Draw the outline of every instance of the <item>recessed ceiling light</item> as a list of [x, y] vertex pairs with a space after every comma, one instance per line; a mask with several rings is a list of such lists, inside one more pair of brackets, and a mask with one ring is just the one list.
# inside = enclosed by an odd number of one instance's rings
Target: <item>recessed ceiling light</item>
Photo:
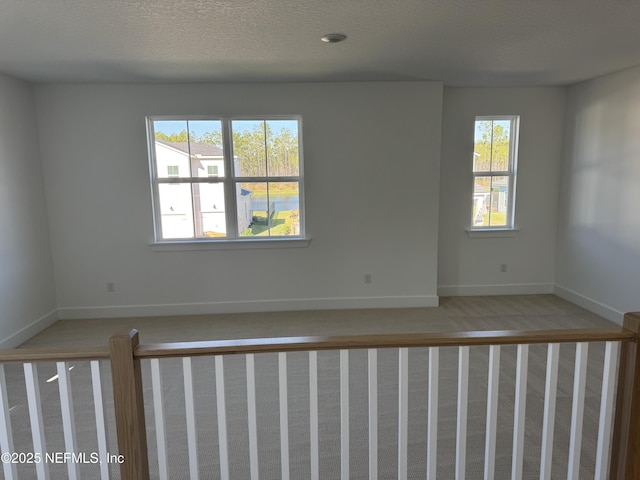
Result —
[[327, 34], [321, 37], [321, 40], [326, 43], [338, 43], [344, 41], [347, 37], [343, 34], [334, 33], [332, 34]]

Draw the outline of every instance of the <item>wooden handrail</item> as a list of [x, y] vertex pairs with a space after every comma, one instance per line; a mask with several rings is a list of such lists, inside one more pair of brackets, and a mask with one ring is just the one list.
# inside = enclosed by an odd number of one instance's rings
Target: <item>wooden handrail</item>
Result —
[[603, 329], [579, 329], [482, 331], [422, 333], [416, 334], [387, 334], [340, 336], [319, 336], [241, 339], [212, 341], [182, 342], [141, 345], [133, 352], [136, 358], [156, 358], [239, 354], [326, 350], [385, 348], [469, 346], [551, 343], [597, 342], [614, 341], [635, 341], [636, 337], [634, 332], [624, 328], [616, 327]]
[[59, 361], [88, 360], [102, 360], [110, 358], [109, 348], [106, 346], [98, 346], [96, 347], [78, 348], [74, 347], [64, 348], [30, 348], [6, 350], [0, 350], [0, 363], [30, 362]]
[[[150, 358], [280, 352], [322, 350], [381, 348], [427, 347], [432, 346], [468, 346], [518, 344], [618, 341], [627, 342], [636, 340], [636, 335], [631, 329], [617, 327], [604, 329], [508, 330], [494, 331], [442, 332], [410, 334], [386, 334], [339, 336], [317, 336], [239, 339], [211, 341], [180, 342], [140, 345], [134, 350], [134, 358]], [[95, 347], [41, 348], [31, 348], [0, 350], [0, 363], [12, 363], [83, 360], [105, 360], [110, 358], [110, 347], [102, 346]]]

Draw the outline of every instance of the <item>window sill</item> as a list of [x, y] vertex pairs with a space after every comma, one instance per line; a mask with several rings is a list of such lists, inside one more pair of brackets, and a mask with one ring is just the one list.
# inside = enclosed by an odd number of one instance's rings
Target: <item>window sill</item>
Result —
[[519, 229], [515, 228], [504, 228], [502, 229], [467, 229], [466, 231], [468, 236], [473, 239], [480, 238], [504, 238], [515, 237], [519, 234]]
[[149, 244], [151, 250], [163, 252], [172, 251], [193, 251], [216, 250], [264, 249], [297, 248], [305, 248], [309, 246], [311, 238], [295, 238], [293, 239], [248, 240], [229, 240], [207, 241], [178, 241], [154, 242]]

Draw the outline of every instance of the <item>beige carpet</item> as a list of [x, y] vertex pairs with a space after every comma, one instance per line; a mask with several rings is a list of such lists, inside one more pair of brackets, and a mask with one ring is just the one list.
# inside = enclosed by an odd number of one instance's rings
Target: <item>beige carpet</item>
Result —
[[[442, 298], [440, 308], [319, 311], [207, 315], [200, 316], [60, 321], [23, 346], [104, 345], [115, 331], [133, 328], [140, 330], [142, 343], [255, 337], [507, 329], [583, 328], [612, 325], [605, 320], [551, 295]], [[276, 354], [256, 355], [260, 479], [280, 479], [277, 361]], [[319, 352], [320, 451], [321, 479], [337, 479], [340, 473], [338, 352]], [[292, 479], [309, 479], [309, 426], [308, 355], [304, 353], [288, 354], [290, 456]], [[194, 362], [200, 479], [219, 478], [215, 377], [212, 358], [196, 358]], [[397, 479], [397, 395], [398, 350], [379, 351], [379, 479]], [[244, 355], [225, 358], [225, 379], [232, 479], [249, 479], [245, 362]], [[425, 479], [428, 349], [410, 349], [409, 418], [409, 478]], [[486, 410], [488, 347], [471, 348], [467, 465], [467, 479], [482, 479]], [[177, 359], [162, 360], [171, 478], [189, 478], [181, 362]], [[454, 478], [457, 386], [457, 348], [440, 349], [440, 398], [438, 453], [438, 479]], [[367, 368], [365, 351], [350, 351], [351, 479], [368, 479]], [[546, 357], [546, 346], [530, 346], [524, 479], [538, 478]], [[510, 479], [516, 348], [508, 345], [501, 350], [499, 428], [497, 439], [496, 479]], [[573, 375], [574, 345], [562, 345], [561, 352], [552, 478], [566, 478]], [[603, 352], [603, 345], [594, 344], [590, 347], [582, 456], [581, 479], [593, 478]], [[96, 451], [88, 362], [79, 362], [71, 372], [80, 448], [86, 452]], [[6, 366], [16, 451], [32, 451], [21, 368]], [[63, 451], [57, 382], [44, 382], [55, 373], [53, 365], [39, 365], [48, 451]], [[158, 478], [149, 365], [145, 361], [143, 369], [152, 478]], [[111, 450], [116, 452], [109, 377], [105, 378], [105, 399], [108, 405]], [[68, 478], [64, 465], [50, 465], [51, 478]], [[81, 466], [82, 478], [99, 478], [94, 465]], [[35, 478], [34, 469], [22, 466], [20, 478]], [[117, 479], [117, 468], [111, 469]]]

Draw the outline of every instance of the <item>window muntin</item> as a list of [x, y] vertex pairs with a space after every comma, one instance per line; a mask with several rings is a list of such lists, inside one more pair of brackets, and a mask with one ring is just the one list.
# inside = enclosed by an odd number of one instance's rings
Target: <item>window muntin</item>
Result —
[[473, 174], [473, 197], [471, 227], [478, 230], [503, 229], [514, 229], [515, 186], [519, 117], [515, 116], [476, 117], [474, 133]]
[[236, 119], [226, 117], [209, 119], [148, 117], [149, 145], [156, 241], [257, 240], [304, 237], [303, 194], [300, 119], [295, 117]]

